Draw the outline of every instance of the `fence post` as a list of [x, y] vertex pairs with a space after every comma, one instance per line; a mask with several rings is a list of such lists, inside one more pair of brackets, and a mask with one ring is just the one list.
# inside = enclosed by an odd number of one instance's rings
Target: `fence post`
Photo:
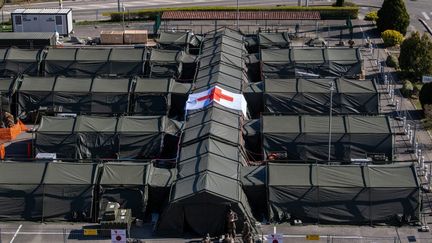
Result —
[[67, 243], [66, 229], [64, 227], [63, 229], [63, 242], [66, 243]]

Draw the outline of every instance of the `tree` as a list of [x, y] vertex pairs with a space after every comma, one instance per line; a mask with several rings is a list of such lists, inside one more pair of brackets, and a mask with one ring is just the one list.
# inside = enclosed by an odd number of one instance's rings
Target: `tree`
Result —
[[384, 0], [383, 4], [381, 8], [378, 12], [378, 17], [377, 26], [380, 32], [387, 30], [396, 30], [405, 35], [410, 22], [410, 18], [405, 5], [404, 0]]
[[344, 6], [344, 1], [346, 0], [337, 0], [336, 3], [336, 5], [334, 6], [340, 7]]
[[407, 38], [402, 42], [400, 50], [399, 63], [400, 68], [405, 71], [412, 72], [417, 78], [421, 78], [424, 75], [428, 75], [432, 74], [432, 42], [429, 37], [425, 33], [422, 37], [419, 32], [414, 32], [411, 36]]

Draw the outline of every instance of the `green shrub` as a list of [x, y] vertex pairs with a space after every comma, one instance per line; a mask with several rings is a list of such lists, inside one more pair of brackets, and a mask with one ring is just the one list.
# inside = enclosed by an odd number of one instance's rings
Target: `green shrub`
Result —
[[401, 91], [401, 94], [405, 97], [411, 97], [411, 96], [413, 92], [414, 88], [413, 84], [409, 80], [405, 80], [404, 82], [403, 80], [403, 85], [400, 91]]
[[419, 93], [419, 100], [423, 108], [426, 104], [432, 104], [432, 83], [427, 83], [423, 85]]
[[413, 32], [411, 36], [405, 39], [401, 45], [400, 49], [399, 62], [400, 68], [404, 71], [412, 74], [414, 78], [420, 79], [424, 75], [428, 75], [432, 74], [432, 42], [426, 33], [421, 36], [419, 32]]
[[390, 67], [397, 69], [399, 68], [399, 63], [398, 58], [392, 55], [389, 55], [386, 60], [386, 64], [389, 68]]
[[405, 5], [404, 0], [384, 0], [381, 8], [378, 12], [378, 17], [377, 26], [379, 31], [382, 32], [389, 29], [396, 30], [405, 35], [410, 22], [410, 17], [408, 13]]
[[399, 32], [395, 30], [387, 30], [381, 33], [381, 35], [385, 46], [391, 46], [400, 45], [402, 42], [404, 38], [402, 34]]
[[[355, 19], [358, 17], [359, 7], [342, 7], [320, 6], [305, 7], [291, 6], [267, 7], [249, 6], [239, 7], [239, 11], [316, 11], [320, 12], [321, 18], [324, 19], [346, 19], [348, 18]], [[238, 9], [235, 7], [223, 6], [203, 6], [199, 7], [185, 7], [167, 8], [145, 9], [130, 11], [125, 14], [125, 20], [129, 20], [154, 19], [157, 15], [162, 13], [165, 11], [235, 11]], [[123, 16], [122, 12], [105, 12], [102, 16], [109, 16], [112, 21], [121, 21]]]
[[378, 19], [378, 15], [377, 11], [372, 11], [368, 13], [365, 16], [364, 20], [371, 21], [375, 21], [375, 23]]

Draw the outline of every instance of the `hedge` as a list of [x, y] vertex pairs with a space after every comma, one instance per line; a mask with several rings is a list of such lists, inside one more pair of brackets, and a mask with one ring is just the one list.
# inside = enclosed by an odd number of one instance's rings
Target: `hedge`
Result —
[[[355, 19], [358, 17], [359, 7], [335, 7], [325, 6], [305, 7], [291, 6], [269, 7], [245, 6], [243, 7], [239, 7], [239, 11], [319, 11], [322, 19], [346, 19], [348, 18]], [[157, 15], [161, 15], [165, 11], [235, 11], [238, 9], [236, 7], [214, 6], [204, 6], [202, 7], [188, 7], [166, 8], [142, 9], [140, 10], [128, 11], [124, 13], [125, 20], [150, 20], [155, 19]], [[121, 21], [123, 17], [123, 12], [106, 12], [102, 15], [111, 17], [111, 21]]]

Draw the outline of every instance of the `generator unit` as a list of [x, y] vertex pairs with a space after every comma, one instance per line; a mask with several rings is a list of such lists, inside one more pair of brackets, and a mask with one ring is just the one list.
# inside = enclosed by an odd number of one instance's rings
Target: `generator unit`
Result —
[[11, 14], [13, 32], [56, 32], [63, 36], [68, 36], [73, 30], [72, 8], [59, 8], [57, 9], [18, 9], [14, 10]]

